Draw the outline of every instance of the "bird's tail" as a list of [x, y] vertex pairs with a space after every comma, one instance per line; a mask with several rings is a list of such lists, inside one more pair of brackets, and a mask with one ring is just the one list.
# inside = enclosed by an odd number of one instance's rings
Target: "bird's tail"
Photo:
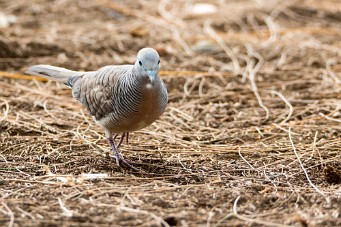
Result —
[[74, 76], [80, 73], [81, 72], [78, 72], [59, 67], [52, 66], [48, 65], [35, 65], [28, 68], [29, 69], [25, 72], [28, 74], [45, 78], [49, 79], [66, 84], [68, 83], [68, 79], [72, 76]]

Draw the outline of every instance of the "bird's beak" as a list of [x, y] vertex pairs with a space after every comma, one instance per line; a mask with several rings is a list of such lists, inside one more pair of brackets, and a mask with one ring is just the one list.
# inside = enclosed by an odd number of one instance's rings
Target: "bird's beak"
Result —
[[155, 77], [157, 73], [157, 70], [147, 70], [147, 73], [151, 81], [152, 85], [154, 84]]

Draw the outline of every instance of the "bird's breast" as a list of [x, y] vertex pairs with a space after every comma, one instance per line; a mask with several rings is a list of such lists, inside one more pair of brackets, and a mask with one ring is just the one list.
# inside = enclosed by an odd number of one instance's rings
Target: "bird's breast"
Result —
[[141, 89], [141, 100], [138, 107], [138, 111], [130, 118], [130, 124], [133, 131], [141, 129], [153, 123], [157, 118], [161, 116], [165, 109], [167, 101], [160, 98], [164, 90], [157, 84], [152, 85], [151, 83], [146, 83]]
[[101, 120], [100, 125], [107, 125], [104, 127], [113, 133], [130, 132], [138, 130], [146, 127], [153, 123], [157, 118], [161, 116], [165, 109], [167, 102], [167, 92], [164, 86], [162, 81], [157, 81], [159, 82], [153, 84], [149, 83], [146, 83], [141, 86], [138, 93], [127, 103], [124, 105], [132, 105], [134, 110], [133, 112], [128, 113], [124, 114], [124, 117], [119, 117], [116, 122], [113, 118], [108, 117], [105, 119]]

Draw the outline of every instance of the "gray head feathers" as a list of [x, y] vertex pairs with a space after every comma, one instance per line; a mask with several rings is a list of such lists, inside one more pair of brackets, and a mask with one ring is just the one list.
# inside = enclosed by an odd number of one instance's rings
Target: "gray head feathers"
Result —
[[154, 83], [155, 78], [157, 75], [160, 68], [160, 59], [159, 55], [155, 49], [151, 48], [143, 48], [138, 52], [137, 59], [135, 63], [135, 68], [138, 75], [144, 77], [148, 76], [149, 77], [152, 84]]

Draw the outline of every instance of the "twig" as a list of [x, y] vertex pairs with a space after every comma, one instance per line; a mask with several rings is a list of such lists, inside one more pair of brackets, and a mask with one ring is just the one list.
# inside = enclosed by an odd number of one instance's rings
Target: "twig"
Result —
[[233, 64], [233, 71], [236, 75], [237, 74], [241, 73], [241, 68], [238, 60], [232, 49], [228, 47], [222, 38], [216, 34], [211, 25], [211, 21], [210, 20], [206, 20], [204, 24], [204, 28], [203, 29], [205, 33], [206, 33], [218, 43], [227, 55], [231, 60]]
[[245, 45], [245, 46], [247, 50], [248, 56], [256, 58], [258, 61], [258, 62], [252, 70], [253, 70], [254, 74], [258, 73], [263, 65], [264, 64], [264, 60], [263, 56], [256, 51], [250, 44], [249, 44]]
[[264, 137], [264, 135], [259, 128], [259, 127], [256, 126], [255, 128], [258, 133], [259, 133], [262, 138]]
[[172, 33], [174, 37], [174, 39], [183, 49], [186, 53], [186, 54], [190, 56], [193, 55], [193, 51], [190, 48], [186, 42], [181, 36], [179, 31], [174, 26], [170, 26], [172, 27], [170, 28]]
[[247, 68], [249, 75], [250, 82], [251, 84], [252, 90], [254, 93], [256, 97], [260, 107], [266, 112], [266, 114], [265, 119], [267, 120], [268, 119], [270, 114], [269, 109], [265, 106], [259, 93], [258, 90], [255, 80], [255, 73], [253, 69], [252, 70], [253, 62], [254, 62], [252, 59], [250, 65], [249, 63]]
[[[167, 10], [167, 6], [170, 1], [171, 0], [161, 0], [159, 4], [158, 5], [158, 11], [161, 16], [168, 22], [172, 24], [175, 24], [181, 27], [184, 27], [185, 25], [182, 21], [177, 18], [173, 16], [169, 13], [169, 10]], [[177, 4], [172, 4], [172, 6], [176, 5]]]
[[248, 75], [251, 83], [252, 89], [257, 99], [260, 106], [260, 107], [264, 109], [266, 113], [266, 115], [265, 119], [267, 120], [269, 117], [269, 109], [264, 105], [262, 100], [259, 94], [257, 86], [255, 81], [255, 77], [258, 72], [261, 68], [263, 64], [264, 60], [264, 58], [257, 52], [253, 49], [251, 45], [246, 45], [247, 51], [249, 56], [253, 57], [258, 59], [258, 63], [255, 65], [254, 66], [255, 62], [253, 59], [249, 59], [245, 71], [244, 71], [242, 80], [244, 83], [246, 79], [246, 75]]
[[62, 198], [58, 198], [58, 202], [60, 206], [61, 210], [62, 208], [63, 214], [63, 215], [67, 217], [71, 217], [73, 216], [73, 212], [65, 207], [65, 206], [62, 200], [60, 199]]
[[335, 64], [335, 60], [331, 59], [328, 59], [326, 63], [326, 69], [328, 73], [334, 81], [338, 84], [340, 84], [341, 82], [340, 78], [338, 78], [338, 77], [333, 71], [331, 68], [331, 66], [334, 62]]
[[8, 207], [6, 203], [2, 202], [1, 203], [5, 208], [7, 210], [7, 214], [10, 218], [10, 223], [9, 221], [8, 227], [12, 227], [14, 224], [14, 214], [10, 208]]
[[0, 73], [0, 77], [5, 77], [17, 79], [32, 80], [44, 81], [48, 81], [48, 79], [42, 78], [35, 76], [24, 75], [15, 73], [10, 73], [1, 71]]
[[284, 51], [283, 53], [282, 51], [280, 59], [278, 61], [276, 66], [279, 67], [285, 64], [285, 63], [287, 59], [287, 55]]
[[266, 46], [267, 46], [272, 43], [277, 39], [277, 30], [276, 25], [273, 19], [274, 16], [272, 15], [270, 15], [266, 17], [264, 21], [267, 26], [269, 30], [270, 35], [268, 39], [269, 40], [267, 40], [261, 45]]
[[21, 212], [22, 212], [24, 216], [28, 216], [29, 217], [33, 220], [37, 219], [33, 216], [33, 215], [28, 212], [25, 211], [18, 206], [16, 206], [16, 209]]
[[[273, 123], [274, 126], [279, 129], [284, 131], [284, 132], [288, 133], [290, 132], [286, 129], [282, 127], [275, 123]], [[298, 133], [292, 132], [292, 134], [301, 135]]]
[[218, 227], [219, 226], [226, 220], [234, 216], [234, 214], [233, 213], [229, 213], [226, 215], [217, 222], [214, 226], [214, 227]]
[[3, 101], [5, 102], [0, 103], [0, 107], [1, 106], [4, 104], [6, 108], [4, 110], [4, 115], [1, 119], [0, 117], [0, 122], [6, 119], [8, 115], [9, 109], [9, 104], [7, 100]]
[[319, 115], [327, 119], [328, 120], [336, 122], [341, 123], [341, 120], [340, 119], [336, 119], [325, 115], [323, 113], [319, 113]]
[[214, 207], [209, 211], [207, 220], [206, 225], [206, 227], [210, 227], [211, 220], [215, 214], [213, 211], [214, 209]]
[[302, 162], [301, 163], [300, 157], [299, 157], [294, 144], [291, 136], [291, 130], [290, 126], [288, 131], [289, 137], [289, 139], [291, 143], [293, 149], [293, 153], [294, 152], [297, 159], [309, 183], [320, 195], [325, 196], [323, 192], [318, 189], [311, 181], [308, 174], [305, 169]]
[[239, 148], [238, 152], [240, 156], [251, 168], [251, 169], [255, 170], [255, 168], [243, 157], [240, 151], [242, 150]]
[[265, 221], [257, 219], [254, 219], [242, 216], [238, 214], [237, 209], [237, 204], [241, 196], [238, 196], [234, 202], [233, 209], [233, 215], [237, 218], [244, 221], [252, 223], [255, 223], [268, 226], [281, 227], [289, 227], [289, 225], [285, 225], [272, 222]]
[[285, 103], [289, 108], [289, 112], [287, 117], [282, 121], [278, 124], [282, 124], [286, 122], [290, 119], [292, 115], [294, 110], [293, 107], [289, 101], [279, 92], [275, 91], [271, 91], [271, 93], [276, 95], [280, 97]]
[[318, 131], [316, 131], [315, 134], [313, 143], [312, 148], [313, 149], [312, 154], [310, 158], [312, 158], [316, 150], [319, 156], [321, 165], [323, 166], [323, 160], [319, 151], [319, 148], [318, 150], [316, 145], [317, 141]]

